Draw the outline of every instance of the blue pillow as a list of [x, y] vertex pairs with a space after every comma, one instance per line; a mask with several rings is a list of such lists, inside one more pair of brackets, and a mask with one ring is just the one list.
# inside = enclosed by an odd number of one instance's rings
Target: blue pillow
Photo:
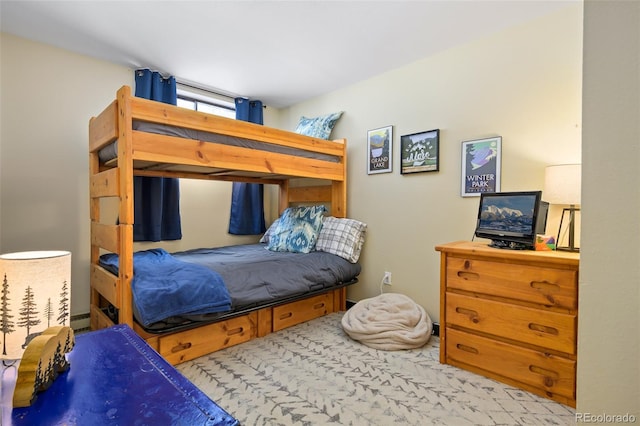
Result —
[[279, 220], [279, 218], [273, 222], [265, 232], [258, 242], [263, 243], [269, 243], [270, 237], [276, 228], [278, 224]]
[[313, 118], [308, 118], [304, 116], [301, 117], [295, 131], [296, 133], [321, 139], [329, 139], [333, 128], [343, 112], [342, 111]]
[[323, 216], [327, 209], [322, 205], [317, 206], [293, 207], [285, 210], [279, 219], [275, 228], [270, 235], [267, 248], [272, 251], [304, 253], [308, 253], [314, 249], [322, 224]]

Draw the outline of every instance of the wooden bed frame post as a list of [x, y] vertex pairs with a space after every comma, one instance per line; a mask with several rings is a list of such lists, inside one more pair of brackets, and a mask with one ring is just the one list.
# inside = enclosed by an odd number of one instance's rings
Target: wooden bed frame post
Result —
[[338, 217], [347, 217], [346, 194], [346, 182], [342, 181], [332, 181], [332, 191], [331, 212], [333, 216]]
[[133, 240], [134, 206], [133, 194], [134, 190], [132, 126], [131, 104], [131, 89], [127, 85], [117, 92], [118, 106], [118, 135], [118, 162], [120, 193], [119, 198], [120, 202], [119, 211], [119, 276], [122, 289], [121, 305], [119, 309], [119, 323], [124, 323], [132, 327], [133, 323], [132, 297], [131, 282], [133, 275]]
[[332, 212], [333, 216], [347, 218], [347, 155], [346, 138], [334, 141], [344, 144], [344, 150], [342, 159], [343, 175], [343, 179], [340, 181], [332, 181], [331, 195], [332, 201]]
[[[100, 198], [96, 197], [94, 185], [90, 184], [90, 220], [91, 224], [100, 222]], [[90, 149], [89, 158], [90, 180], [93, 183], [93, 177], [99, 173], [99, 157], [97, 151]], [[90, 293], [90, 312], [99, 307], [100, 301], [100, 295], [93, 284], [93, 278], [90, 277], [91, 282]], [[100, 252], [99, 248], [91, 239], [90, 244], [90, 262], [92, 266], [98, 263]], [[89, 130], [90, 142], [94, 138], [92, 130], [92, 125], [94, 122], [94, 118], [91, 118], [89, 125]], [[96, 327], [92, 320], [91, 329]], [[93, 319], [95, 316], [90, 314]]]
[[289, 180], [285, 180], [279, 184], [279, 209], [278, 213], [281, 214], [288, 207], [290, 203], [289, 184]]
[[[336, 217], [347, 217], [347, 158], [346, 139], [342, 139], [341, 142], [345, 145], [344, 154], [342, 159], [343, 171], [343, 181], [332, 181], [332, 214]], [[342, 311], [346, 310], [347, 287], [344, 287], [334, 292], [334, 311]]]

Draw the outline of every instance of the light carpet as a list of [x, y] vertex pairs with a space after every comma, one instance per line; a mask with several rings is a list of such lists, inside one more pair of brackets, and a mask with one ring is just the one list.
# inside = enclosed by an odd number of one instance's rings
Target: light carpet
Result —
[[574, 425], [575, 409], [460, 369], [439, 363], [439, 339], [433, 336], [423, 348], [398, 351], [384, 351], [371, 348], [350, 339], [341, 328], [342, 311], [302, 324], [179, 365], [177, 369], [243, 425], [421, 425]]

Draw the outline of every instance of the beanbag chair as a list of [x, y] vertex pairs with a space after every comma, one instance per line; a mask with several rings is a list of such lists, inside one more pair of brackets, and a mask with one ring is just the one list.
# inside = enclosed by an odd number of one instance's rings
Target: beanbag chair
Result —
[[407, 296], [395, 293], [385, 293], [372, 298], [364, 299], [357, 303], [346, 312], [341, 321], [344, 331], [353, 339], [373, 348], [384, 350], [398, 350], [418, 348], [424, 345], [430, 338], [433, 325], [430, 318], [424, 309]]

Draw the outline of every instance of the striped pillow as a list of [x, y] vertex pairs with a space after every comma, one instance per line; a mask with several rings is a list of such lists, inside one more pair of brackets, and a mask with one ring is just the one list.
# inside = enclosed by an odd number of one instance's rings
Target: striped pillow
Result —
[[365, 223], [352, 219], [329, 217], [325, 217], [316, 245], [316, 250], [335, 254], [347, 260], [352, 263], [356, 263], [360, 256], [364, 241], [367, 226]]

